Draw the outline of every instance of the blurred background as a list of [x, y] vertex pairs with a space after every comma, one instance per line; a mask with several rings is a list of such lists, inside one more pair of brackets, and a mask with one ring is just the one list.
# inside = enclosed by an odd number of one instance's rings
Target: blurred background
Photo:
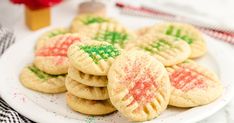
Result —
[[[227, 40], [233, 44], [234, 42], [234, 0], [95, 0], [100, 1], [106, 4], [107, 8], [107, 12], [108, 16], [116, 16], [112, 13], [117, 13], [126, 16], [134, 16], [145, 17], [157, 20], [177, 21], [189, 23], [195, 25], [204, 29], [210, 29], [205, 32], [211, 35], [215, 32], [216, 38], [220, 33], [223, 35], [217, 38], [224, 40]], [[0, 0], [0, 24], [5, 27], [13, 31], [16, 31], [16, 37], [19, 38], [18, 33], [16, 28], [20, 28], [18, 26], [24, 24], [24, 5], [16, 5], [10, 2], [10, 0]], [[53, 24], [53, 15], [59, 16], [59, 13], [52, 13], [52, 26]], [[60, 4], [71, 1], [72, 0], [63, 0]], [[63, 7], [64, 11], [68, 11], [70, 8], [66, 6], [67, 8]], [[87, 0], [75, 0], [79, 3], [83, 1], [89, 1]], [[50, 7], [53, 9], [57, 9], [56, 5], [55, 7]], [[77, 3], [73, 5], [78, 7]], [[17, 0], [15, 1], [21, 1]]]
[[[152, 8], [157, 9], [161, 11], [166, 11], [166, 12], [174, 14], [191, 18], [195, 20], [202, 21], [205, 23], [209, 23], [213, 24], [222, 25], [226, 27], [230, 27], [234, 28], [234, 1], [232, 0], [99, 0], [97, 1], [102, 1], [107, 3], [110, 1], [115, 2], [122, 3], [126, 5], [137, 7]], [[23, 16], [23, 5], [15, 5], [11, 3], [10, 4], [10, 0], [0, 0], [0, 23], [12, 29], [14, 28], [14, 24]], [[64, 0], [64, 2], [68, 1], [70, 0]], [[79, 1], [84, 1], [82, 0], [76, 0]]]

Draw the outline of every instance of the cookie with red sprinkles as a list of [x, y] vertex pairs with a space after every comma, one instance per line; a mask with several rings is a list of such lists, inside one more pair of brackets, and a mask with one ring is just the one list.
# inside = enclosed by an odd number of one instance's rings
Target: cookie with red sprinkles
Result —
[[215, 73], [202, 66], [191, 60], [187, 60], [182, 63], [168, 67], [167, 66], [167, 70], [169, 74], [171, 83], [172, 91], [169, 104], [178, 107], [193, 107], [202, 105], [210, 103], [216, 99], [221, 95], [223, 88], [221, 83]]
[[50, 41], [52, 40], [48, 40], [54, 37], [59, 35], [63, 35], [69, 33], [69, 30], [66, 28], [55, 28], [51, 30], [42, 34], [38, 39], [36, 43], [36, 48], [35, 46], [36, 50], [39, 49], [45, 45]]
[[150, 55], [142, 51], [132, 50], [124, 53], [117, 57], [110, 69], [108, 75], [108, 84], [107, 86], [110, 99], [112, 103], [117, 109], [120, 112], [131, 121], [144, 121], [152, 119], [159, 116], [166, 108], [169, 102], [170, 93], [171, 93], [170, 87], [170, 83], [168, 74], [165, 68], [162, 63], [161, 63], [156, 59]]
[[68, 68], [69, 64], [67, 56], [67, 51], [70, 45], [77, 42], [82, 42], [86, 40], [87, 39], [82, 38], [79, 36], [75, 34], [68, 34], [64, 35], [60, 35], [50, 39], [52, 41], [50, 41], [44, 46], [35, 51], [35, 56], [34, 63], [36, 67], [45, 72], [49, 74], [57, 75], [60, 74], [65, 74], [68, 72]]

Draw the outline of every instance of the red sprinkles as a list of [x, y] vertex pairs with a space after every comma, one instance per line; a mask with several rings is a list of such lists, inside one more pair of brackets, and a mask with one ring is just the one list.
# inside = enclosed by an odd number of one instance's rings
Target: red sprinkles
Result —
[[134, 100], [127, 106], [130, 106], [134, 104], [136, 102], [142, 105], [144, 105], [147, 103], [152, 101], [155, 95], [155, 91], [158, 87], [157, 83], [155, 80], [157, 76], [151, 72], [150, 68], [148, 68], [144, 69], [144, 64], [142, 64], [138, 61], [140, 60], [136, 60], [132, 66], [131, 65], [127, 66], [124, 69], [124, 73], [125, 71], [126, 75], [123, 80], [128, 87], [129, 89], [129, 94], [124, 97], [127, 98], [131, 96], [133, 96]]
[[181, 67], [173, 72], [170, 76], [171, 82], [173, 86], [177, 89], [179, 89], [183, 91], [188, 91], [195, 88], [203, 88], [207, 87], [207, 85], [204, 81], [204, 79], [203, 81], [204, 76], [203, 74], [198, 72], [195, 70], [190, 68], [186, 68], [181, 66]]
[[67, 57], [67, 51], [70, 45], [76, 42], [79, 42], [80, 40], [80, 38], [76, 37], [69, 36], [63, 37], [65, 36], [61, 36], [55, 39], [53, 40], [55, 40], [54, 44], [45, 46], [40, 49], [36, 52], [36, 56], [62, 56]]

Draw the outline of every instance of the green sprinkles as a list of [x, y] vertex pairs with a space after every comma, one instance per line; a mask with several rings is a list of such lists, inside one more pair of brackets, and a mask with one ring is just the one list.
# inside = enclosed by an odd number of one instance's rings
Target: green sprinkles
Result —
[[28, 69], [32, 72], [38, 77], [41, 79], [46, 80], [50, 78], [57, 77], [57, 75], [50, 75], [46, 73], [43, 72], [34, 66], [28, 66]]
[[87, 118], [86, 116], [85, 123], [95, 123], [95, 119], [94, 116], [88, 116]]
[[156, 52], [161, 51], [165, 49], [165, 48], [169, 48], [174, 47], [166, 41], [162, 39], [157, 40], [159, 41], [154, 41], [154, 42], [146, 46], [140, 46], [140, 48], [144, 49], [144, 50], [149, 52], [152, 53], [158, 53]]
[[50, 32], [48, 35], [49, 38], [56, 37], [54, 36], [65, 34], [68, 32], [59, 30], [58, 31]]
[[190, 61], [188, 60], [186, 60], [181, 63], [190, 63]]
[[169, 26], [166, 31], [165, 34], [170, 35], [172, 35], [174, 27], [173, 29], [173, 26]]
[[108, 22], [109, 20], [99, 17], [95, 17], [89, 16], [87, 17], [83, 20], [81, 21], [86, 25], [87, 25], [95, 23], [99, 23]]
[[118, 45], [123, 48], [125, 43], [128, 38], [128, 34], [124, 33], [117, 32], [113, 31], [107, 31], [103, 33], [98, 33], [96, 37], [93, 39], [100, 41], [105, 41], [112, 44], [112, 45], [116, 44], [120, 44]]
[[181, 39], [185, 41], [189, 44], [192, 44], [193, 43], [193, 39], [187, 35], [182, 35], [181, 33], [181, 29], [177, 29], [175, 28], [171, 25], [166, 29], [165, 34], [168, 35], [173, 36], [177, 38]]
[[106, 60], [110, 58], [110, 57], [114, 58], [119, 55], [120, 55], [120, 53], [118, 49], [117, 49], [112, 45], [107, 45], [101, 44], [103, 45], [90, 45], [80, 46], [80, 49], [84, 51], [89, 54], [89, 55], [97, 65], [99, 61], [103, 59], [104, 60]]

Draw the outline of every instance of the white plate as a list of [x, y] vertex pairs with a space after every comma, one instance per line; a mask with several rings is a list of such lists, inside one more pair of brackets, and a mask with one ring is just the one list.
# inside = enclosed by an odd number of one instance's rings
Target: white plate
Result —
[[[33, 59], [33, 50], [35, 41], [40, 34], [46, 30], [42, 30], [38, 32], [31, 35], [27, 38], [21, 41], [18, 41], [3, 54], [0, 60], [0, 93], [3, 99], [11, 106], [16, 110], [27, 117], [33, 120], [38, 122], [49, 123], [54, 122], [59, 123], [63, 123], [92, 122], [116, 122], [123, 123], [128, 121], [118, 113], [114, 113], [110, 115], [104, 116], [91, 117], [74, 112], [67, 107], [64, 94], [55, 95], [43, 94], [29, 90], [22, 86], [19, 81], [18, 77], [21, 69], [27, 64], [31, 63]], [[168, 108], [160, 117], [155, 119], [147, 122], [160, 122], [167, 123], [176, 122], [185, 123], [198, 121], [207, 117], [211, 115], [220, 109], [225, 105], [232, 99], [234, 92], [234, 84], [230, 82], [234, 80], [233, 76], [234, 70], [234, 61], [230, 52], [233, 50], [226, 44], [206, 36], [205, 37], [208, 47], [208, 53], [203, 57], [197, 60], [200, 63], [215, 71], [220, 78], [224, 86], [224, 93], [219, 99], [214, 102], [207, 105], [189, 109], [182, 109], [171, 107]], [[141, 26], [146, 25], [153, 22], [152, 20], [147, 20], [140, 18], [126, 17], [120, 16], [122, 22], [123, 20], [125, 25], [131, 28], [135, 28]], [[60, 21], [66, 22], [70, 21], [65, 19]], [[60, 17], [64, 13], [60, 12]], [[137, 19], [139, 21], [134, 21]]]
[[[99, 117], [90, 117], [74, 112], [67, 107], [65, 101], [64, 94], [54, 95], [43, 94], [36, 92], [30, 90], [23, 87], [20, 83], [18, 78], [20, 71], [26, 64], [30, 63], [33, 59], [33, 54], [34, 42], [40, 33], [36, 33], [26, 39], [15, 44], [8, 50], [5, 53], [1, 58], [0, 63], [0, 90], [2, 98], [7, 101], [7, 103], [22, 114], [31, 119], [35, 121], [42, 122], [54, 122], [61, 123], [65, 122], [67, 123], [80, 121], [87, 122], [93, 122], [91, 121], [100, 122], [127, 122], [127, 120], [121, 116], [118, 112], [107, 116]], [[197, 121], [202, 119], [212, 114], [217, 111], [230, 101], [233, 96], [234, 86], [231, 82], [233, 79], [232, 75], [234, 73], [234, 69], [232, 69], [234, 61], [229, 51], [231, 49], [224, 44], [220, 42], [205, 36], [208, 46], [208, 53], [203, 57], [197, 60], [199, 62], [205, 65], [216, 72], [219, 76], [223, 84], [225, 89], [223, 95], [219, 99], [212, 103], [207, 105], [189, 109], [182, 109], [170, 107], [158, 118], [148, 122], [153, 122], [158, 121], [167, 123], [172, 122], [186, 122]]]

